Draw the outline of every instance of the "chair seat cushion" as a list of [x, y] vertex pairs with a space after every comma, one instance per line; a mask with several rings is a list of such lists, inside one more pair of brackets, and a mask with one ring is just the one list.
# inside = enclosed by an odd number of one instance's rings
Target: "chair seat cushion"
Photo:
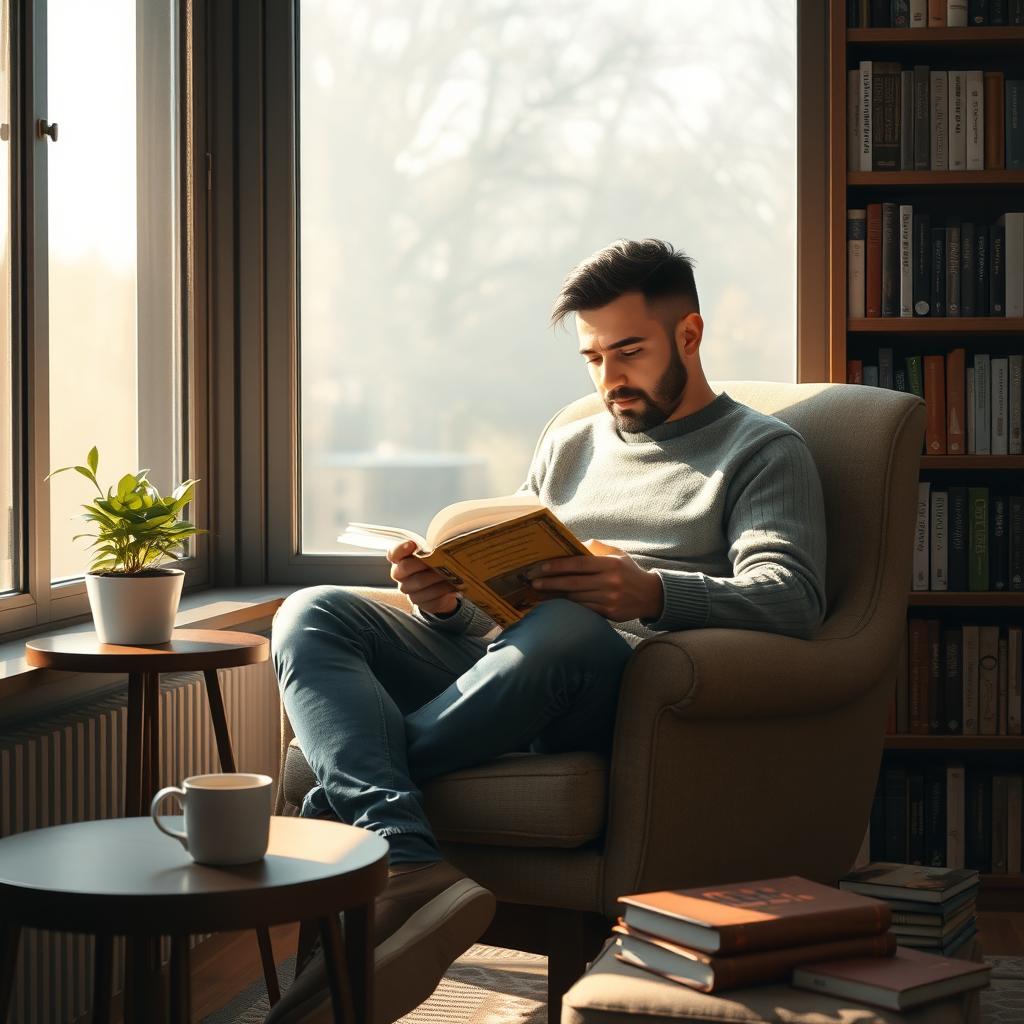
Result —
[[[426, 813], [440, 842], [509, 846], [577, 848], [598, 837], [604, 827], [608, 765], [607, 758], [589, 751], [553, 754], [513, 753], [487, 763], [436, 778], [423, 787]], [[288, 749], [283, 782], [286, 803], [298, 807], [316, 779], [297, 741], [293, 739]]]
[[[952, 996], [902, 1012], [878, 1009], [853, 1001], [797, 989], [785, 984], [736, 989], [716, 994], [702, 993], [617, 960], [610, 943], [563, 998], [561, 1024], [681, 1024], [688, 1022], [715, 1022], [719, 1024], [870, 1024], [977, 1024], [980, 1014], [980, 998], [977, 990]], [[980, 945], [974, 954], [963, 958], [981, 961]]]

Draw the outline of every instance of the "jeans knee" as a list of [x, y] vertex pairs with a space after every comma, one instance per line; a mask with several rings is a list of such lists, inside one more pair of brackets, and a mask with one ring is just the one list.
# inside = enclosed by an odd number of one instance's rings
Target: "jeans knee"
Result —
[[614, 671], [621, 669], [632, 652], [630, 647], [602, 615], [574, 602], [560, 598], [539, 603], [522, 621], [523, 632], [529, 636], [529, 644], [524, 646], [524, 654], [544, 661], [561, 660], [587, 664]]
[[333, 585], [317, 585], [294, 592], [285, 599], [275, 614], [271, 628], [271, 655], [280, 680], [284, 663], [293, 659], [305, 634], [325, 627], [334, 633], [344, 634], [348, 623], [354, 620], [354, 614], [366, 598], [344, 587]]

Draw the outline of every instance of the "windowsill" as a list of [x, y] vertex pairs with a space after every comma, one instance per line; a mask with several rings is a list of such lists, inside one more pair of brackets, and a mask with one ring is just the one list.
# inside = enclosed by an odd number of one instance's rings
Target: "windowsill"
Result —
[[[246, 588], [221, 588], [200, 590], [182, 595], [176, 622], [177, 628], [233, 629], [256, 631], [269, 628], [274, 613], [286, 596], [301, 588], [295, 584]], [[26, 637], [0, 644], [0, 700], [52, 683], [67, 680], [69, 673], [37, 668], [28, 665], [24, 653]], [[32, 635], [34, 638], [92, 631], [93, 625], [91, 620], [55, 629], [44, 629]]]

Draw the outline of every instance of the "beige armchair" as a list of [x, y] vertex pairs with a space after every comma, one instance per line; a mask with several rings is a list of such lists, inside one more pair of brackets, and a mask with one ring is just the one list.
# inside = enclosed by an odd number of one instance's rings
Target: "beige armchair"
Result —
[[[794, 874], [830, 883], [847, 871], [856, 857], [867, 823], [881, 757], [884, 726], [895, 677], [910, 578], [916, 484], [925, 420], [924, 403], [909, 395], [864, 386], [720, 381], [714, 389], [792, 424], [808, 442], [823, 483], [828, 530], [827, 617], [817, 638], [809, 641], [752, 631], [707, 629], [662, 634], [639, 645], [624, 673], [612, 754], [515, 754], [435, 780], [424, 788], [428, 814], [449, 860], [496, 894], [500, 908], [483, 942], [549, 955], [549, 1021], [558, 1021], [561, 996], [601, 944], [622, 893]], [[313, 780], [282, 711], [282, 765], [278, 813], [293, 813]], [[545, 429], [600, 411], [600, 399], [594, 394], [563, 408]], [[398, 591], [380, 589], [373, 596], [402, 604]]]

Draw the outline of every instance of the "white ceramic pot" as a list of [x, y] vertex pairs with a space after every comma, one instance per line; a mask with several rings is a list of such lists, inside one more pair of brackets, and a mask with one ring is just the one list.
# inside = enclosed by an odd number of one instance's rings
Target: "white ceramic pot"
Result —
[[159, 644], [168, 642], [171, 638], [185, 575], [183, 570], [165, 567], [159, 575], [145, 576], [85, 574], [86, 586], [98, 638], [103, 643], [127, 645], [132, 644]]

